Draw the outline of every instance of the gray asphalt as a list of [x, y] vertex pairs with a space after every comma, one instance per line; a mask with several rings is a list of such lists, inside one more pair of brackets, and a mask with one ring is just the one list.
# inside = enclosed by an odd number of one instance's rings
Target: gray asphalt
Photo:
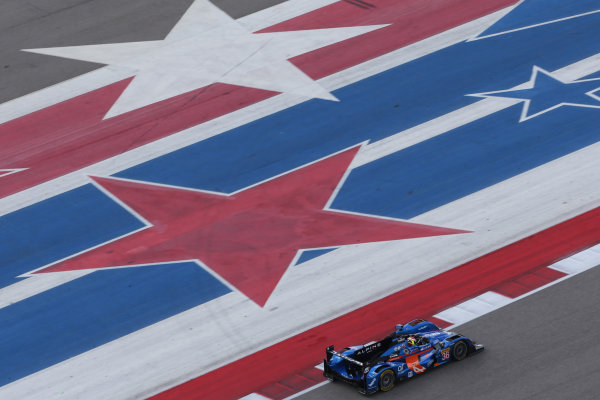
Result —
[[[486, 345], [485, 351], [467, 359], [424, 374], [412, 380], [401, 383], [390, 392], [375, 394], [372, 399], [416, 399], [473, 400], [477, 399], [496, 400], [508, 400], [540, 399], [549, 400], [582, 399], [591, 400], [600, 398], [600, 341], [597, 337], [600, 330], [600, 268], [596, 268], [566, 280], [458, 327], [456, 331]], [[355, 399], [365, 398], [348, 385], [337, 383], [328, 384], [297, 398], [302, 400], [317, 399]]]
[[[152, 40], [163, 39], [193, 1], [190, 0], [1, 0], [0, 5], [0, 104], [13, 99], [96, 69], [102, 65], [23, 52], [21, 49]], [[214, 0], [212, 1], [235, 19], [283, 1], [285, 0]]]

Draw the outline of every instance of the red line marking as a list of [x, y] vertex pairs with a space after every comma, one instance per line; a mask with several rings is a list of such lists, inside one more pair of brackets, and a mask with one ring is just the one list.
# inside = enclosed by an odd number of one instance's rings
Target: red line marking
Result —
[[384, 337], [396, 323], [405, 322], [420, 316], [432, 315], [483, 293], [500, 283], [551, 264], [600, 242], [600, 207], [592, 210], [434, 277], [318, 326], [152, 397], [156, 400], [173, 399], [235, 399], [256, 391], [267, 384], [277, 382], [308, 367], [316, 365], [323, 357], [325, 347], [334, 343], [338, 348]]

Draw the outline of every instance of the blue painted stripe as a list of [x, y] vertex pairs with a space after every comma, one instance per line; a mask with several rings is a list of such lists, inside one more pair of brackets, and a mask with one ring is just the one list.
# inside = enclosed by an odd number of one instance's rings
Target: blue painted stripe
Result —
[[106, 241], [140, 228], [143, 224], [111, 199], [90, 184], [12, 213], [0, 218], [0, 253], [2, 257], [0, 268], [0, 285], [5, 286], [15, 283], [15, 277]]
[[325, 249], [304, 250], [298, 258], [296, 265], [298, 265], [310, 260], [318, 257], [329, 252], [336, 249], [337, 248], [329, 248]]
[[[193, 262], [167, 265], [99, 271], [0, 310], [0, 352], [2, 359], [0, 366], [0, 385], [6, 384], [164, 319], [229, 292], [228, 288]], [[211, 321], [197, 321], [209, 325]]]
[[583, 108], [564, 107], [518, 124], [522, 106], [518, 105], [414, 146], [356, 169], [352, 172], [333, 203], [331, 208], [348, 209], [366, 213], [380, 213], [399, 218], [411, 218], [519, 174], [594, 143], [600, 141], [600, 130], [593, 128], [600, 123], [600, 110]]

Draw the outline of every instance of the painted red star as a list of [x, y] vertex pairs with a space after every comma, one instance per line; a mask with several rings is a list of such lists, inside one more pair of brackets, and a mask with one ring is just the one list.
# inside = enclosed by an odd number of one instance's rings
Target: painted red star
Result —
[[96, 183], [147, 221], [148, 227], [37, 271], [38, 273], [141, 265], [194, 260], [212, 271], [262, 307], [300, 250], [372, 242], [463, 233], [467, 231], [430, 226], [374, 216], [367, 216], [326, 209], [327, 203], [340, 183], [359, 148], [355, 147], [246, 189], [227, 195], [119, 179], [92, 177]]

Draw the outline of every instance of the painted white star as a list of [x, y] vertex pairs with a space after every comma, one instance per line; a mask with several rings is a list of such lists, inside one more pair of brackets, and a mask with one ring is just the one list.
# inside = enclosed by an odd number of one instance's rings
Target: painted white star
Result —
[[28, 49], [24, 51], [106, 64], [114, 68], [122, 68], [135, 77], [104, 118], [117, 115], [218, 82], [300, 95], [309, 98], [337, 100], [334, 96], [290, 62], [289, 58], [378, 29], [386, 25], [365, 26], [271, 33], [253, 34], [207, 0], [196, 0], [190, 7], [164, 40], [37, 49]]
[[565, 81], [540, 67], [534, 65], [530, 81], [515, 88], [468, 95], [475, 97], [502, 97], [522, 100], [524, 104], [519, 122], [523, 122], [557, 109], [564, 106], [581, 107], [585, 108], [600, 109], [600, 97], [593, 93], [600, 90], [600, 78]]

